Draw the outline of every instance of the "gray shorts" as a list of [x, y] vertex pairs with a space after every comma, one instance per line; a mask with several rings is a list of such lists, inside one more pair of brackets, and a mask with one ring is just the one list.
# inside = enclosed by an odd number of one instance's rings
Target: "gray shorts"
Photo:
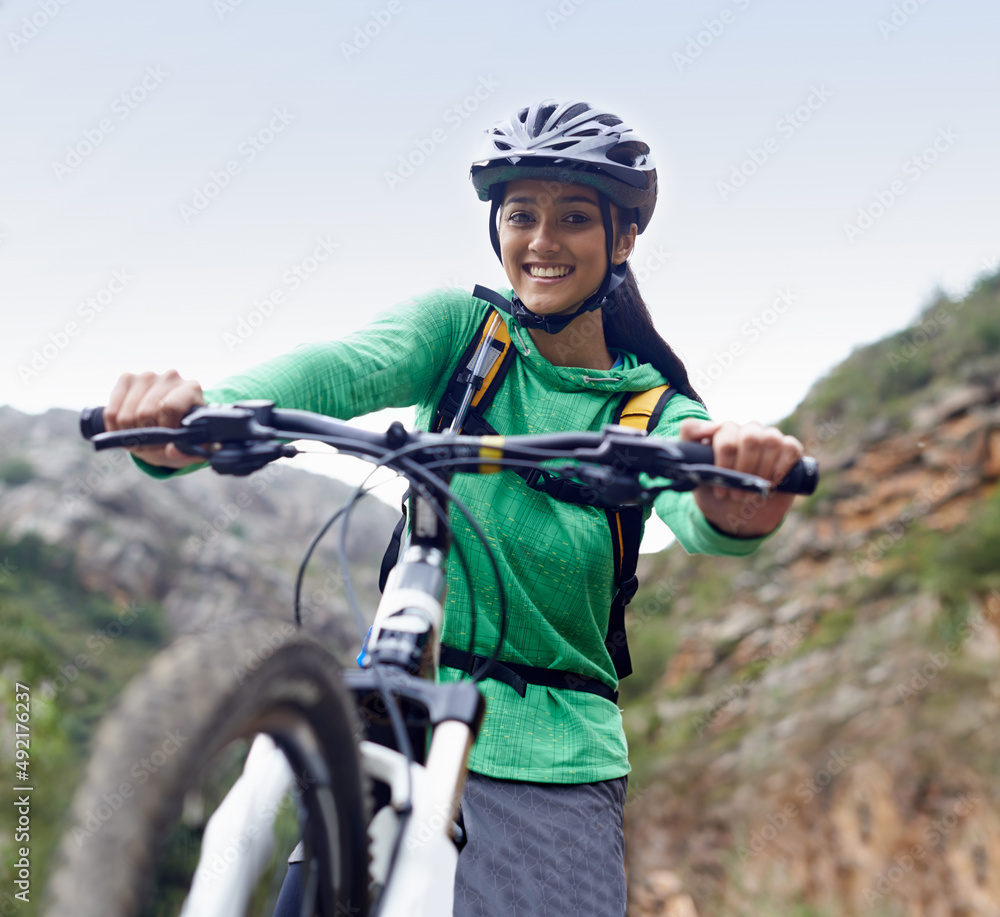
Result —
[[542, 784], [497, 780], [470, 772], [462, 803], [462, 816], [468, 842], [458, 858], [453, 917], [624, 917], [626, 906], [623, 821], [627, 777], [590, 784]]

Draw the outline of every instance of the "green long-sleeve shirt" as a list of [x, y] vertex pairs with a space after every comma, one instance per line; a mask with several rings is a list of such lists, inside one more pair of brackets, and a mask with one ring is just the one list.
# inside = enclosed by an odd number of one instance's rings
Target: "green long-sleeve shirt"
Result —
[[[616, 685], [614, 667], [605, 646], [613, 584], [612, 545], [604, 510], [564, 503], [529, 489], [515, 473], [494, 475], [456, 474], [451, 486], [476, 514], [499, 564], [508, 607], [508, 625], [501, 660], [567, 670]], [[340, 341], [308, 345], [229, 379], [205, 393], [209, 403], [251, 398], [271, 398], [278, 407], [304, 409], [343, 419], [390, 407], [417, 406], [417, 427], [425, 430], [462, 354], [490, 306], [460, 290], [440, 290], [420, 297], [376, 317], [372, 324]], [[581, 783], [616, 778], [629, 772], [621, 714], [616, 704], [586, 692], [529, 685], [524, 699], [504, 683], [489, 679], [481, 683], [488, 710], [470, 761], [471, 770], [497, 778], [556, 783]], [[517, 354], [485, 418], [505, 435], [572, 430], [598, 430], [611, 419], [622, 392], [644, 391], [667, 382], [656, 369], [625, 352], [623, 368], [605, 371], [555, 366], [539, 355], [527, 334], [519, 334], [506, 315]], [[687, 493], [664, 492], [654, 507], [688, 553], [742, 555], [752, 553], [761, 540], [729, 538], [710, 526]], [[463, 549], [473, 579], [476, 605], [475, 647], [478, 653], [491, 654], [498, 632], [497, 586], [484, 549], [462, 516], [453, 512], [454, 537]], [[457, 561], [449, 564], [443, 642], [467, 648], [473, 612], [468, 586]], [[677, 438], [683, 417], [708, 418], [703, 406], [679, 394], [672, 398], [652, 435]], [[442, 682], [464, 677], [457, 669], [441, 668]]]

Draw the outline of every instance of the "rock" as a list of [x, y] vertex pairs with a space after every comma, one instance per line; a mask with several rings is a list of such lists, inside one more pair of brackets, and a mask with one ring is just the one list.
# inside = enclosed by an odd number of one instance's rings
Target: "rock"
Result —
[[989, 403], [994, 396], [992, 389], [984, 385], [969, 385], [949, 389], [933, 404], [916, 406], [912, 412], [913, 425], [915, 429], [928, 432], [933, 431], [943, 422], [966, 413], [972, 407]]
[[[161, 602], [175, 632], [200, 629], [221, 621], [262, 614], [292, 617], [292, 589], [299, 562], [313, 536], [353, 490], [338, 481], [292, 468], [288, 463], [272, 465], [247, 478], [222, 477], [206, 470], [159, 482], [140, 473], [126, 453], [117, 450], [97, 453], [79, 437], [75, 413], [55, 410], [33, 417], [3, 406], [0, 410], [0, 464], [14, 455], [31, 467], [31, 477], [16, 486], [0, 483], [0, 529], [8, 539], [33, 534], [48, 543], [72, 546], [81, 579], [88, 587], [122, 598]], [[311, 624], [324, 636], [353, 642], [358, 639], [347, 605], [335, 551], [335, 535], [331, 535], [316, 552], [306, 590]], [[359, 565], [355, 571], [362, 601], [373, 611], [378, 566], [398, 513], [378, 500], [369, 499], [352, 520], [348, 556]]]

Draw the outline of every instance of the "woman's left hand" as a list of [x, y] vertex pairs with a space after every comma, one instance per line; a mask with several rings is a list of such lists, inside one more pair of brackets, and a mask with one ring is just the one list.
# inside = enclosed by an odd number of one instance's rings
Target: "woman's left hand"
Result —
[[[776, 483], [780, 482], [803, 455], [803, 445], [794, 437], [784, 434], [776, 427], [765, 427], [756, 422], [741, 424], [701, 420], [691, 418], [681, 421], [680, 440], [712, 443], [716, 465], [759, 476]], [[738, 537], [763, 536], [775, 530], [789, 510], [796, 495], [774, 492], [765, 497], [751, 492], [701, 484], [693, 493], [697, 504], [708, 521], [722, 531]]]

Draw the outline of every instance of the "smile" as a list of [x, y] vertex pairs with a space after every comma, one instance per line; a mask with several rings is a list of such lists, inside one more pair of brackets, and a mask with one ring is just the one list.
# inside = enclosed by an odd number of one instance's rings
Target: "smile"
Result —
[[572, 272], [574, 268], [565, 266], [546, 267], [531, 265], [524, 267], [530, 276], [538, 278], [558, 278], [566, 276]]

